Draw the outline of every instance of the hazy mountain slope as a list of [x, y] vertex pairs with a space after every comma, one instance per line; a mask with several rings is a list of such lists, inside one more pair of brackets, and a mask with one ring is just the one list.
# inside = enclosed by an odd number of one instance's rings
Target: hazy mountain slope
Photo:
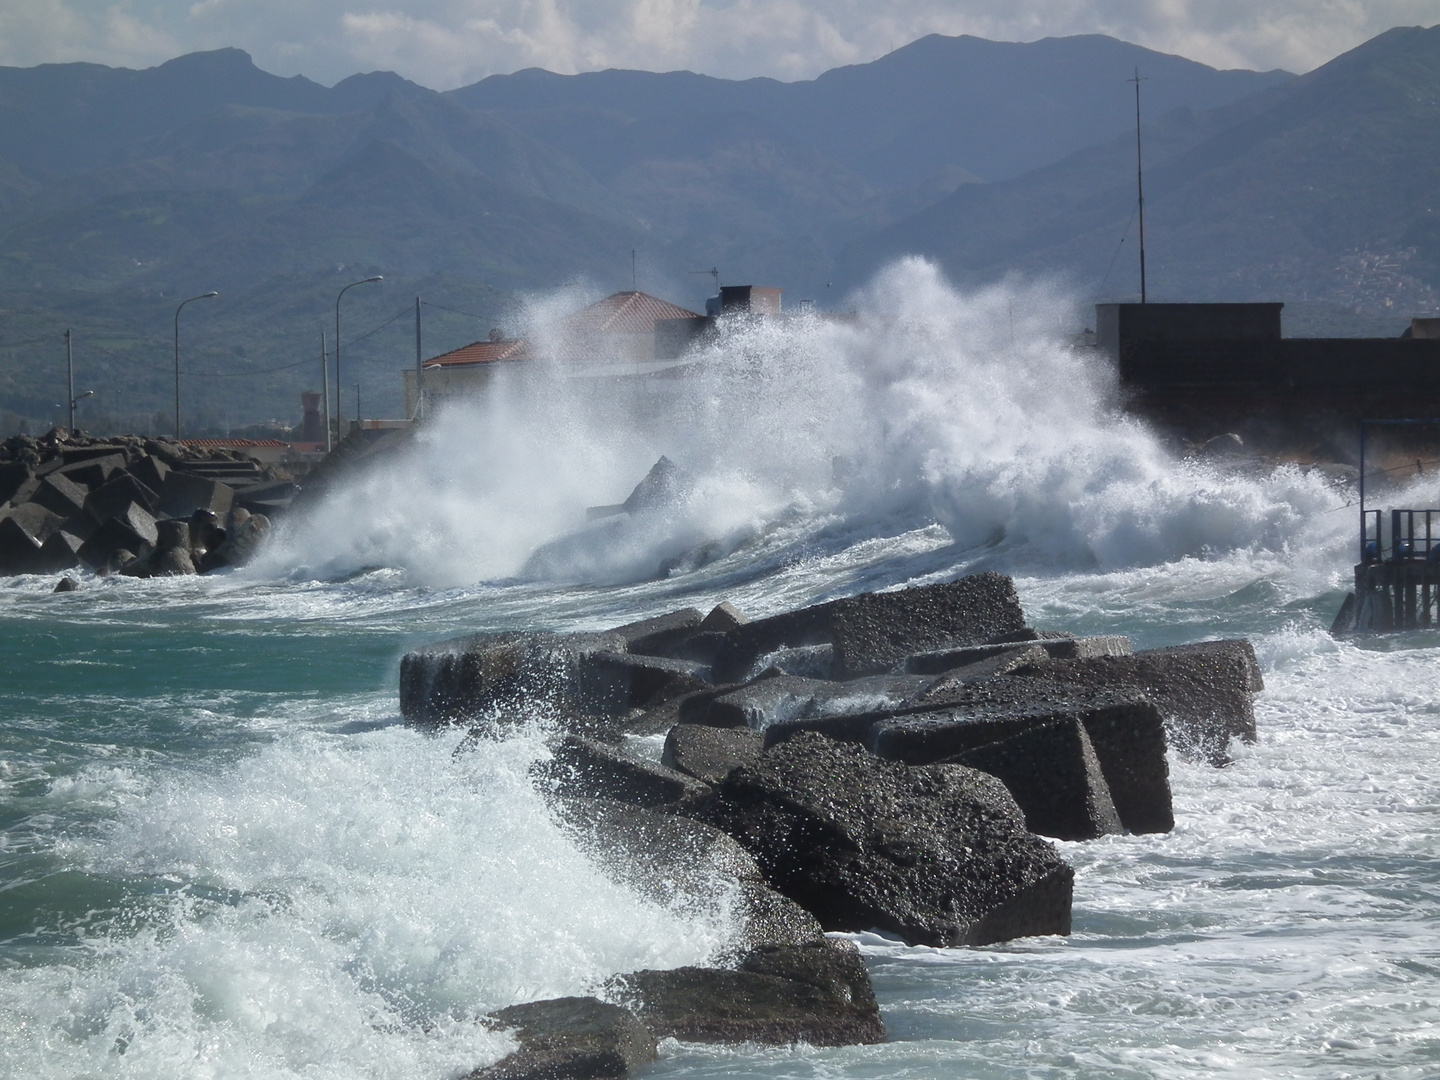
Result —
[[[1440, 29], [1399, 29], [1388, 32], [1298, 80], [1237, 106], [1196, 116], [1176, 114], [1147, 125], [1146, 210], [1151, 297], [1321, 299], [1352, 306], [1433, 304], [1434, 298], [1421, 276], [1436, 286], [1433, 219], [1440, 199]], [[1083, 289], [1098, 289], [1135, 205], [1133, 140], [1122, 137], [1020, 178], [979, 189], [969, 187], [853, 245], [842, 260], [848, 280], [858, 280], [885, 259], [907, 252], [932, 255], [962, 278], [992, 278], [1015, 268], [1066, 273]], [[1133, 229], [1105, 291], [1127, 293], [1137, 288]]]
[[1013, 176], [1110, 137], [1133, 123], [1133, 100], [1123, 82], [1139, 66], [1155, 110], [1216, 107], [1292, 78], [1284, 72], [1217, 71], [1198, 63], [1101, 36], [1068, 37], [1021, 44], [931, 35], [867, 64], [838, 68], [806, 82], [782, 83], [767, 79], [728, 81], [682, 72], [605, 71], [565, 77], [534, 70], [492, 77], [447, 95], [472, 107], [535, 114], [526, 130], [551, 141], [589, 167], [599, 168], [613, 150], [610, 128], [594, 129], [580, 122], [568, 128], [555, 123], [555, 110], [607, 111], [642, 122], [682, 115], [702, 127], [710, 114], [748, 112], [882, 188], [904, 188], [950, 167], [960, 167], [986, 180]]

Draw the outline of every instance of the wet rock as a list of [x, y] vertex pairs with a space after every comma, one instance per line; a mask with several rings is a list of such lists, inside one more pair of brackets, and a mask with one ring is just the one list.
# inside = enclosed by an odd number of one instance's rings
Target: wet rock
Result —
[[943, 700], [905, 713], [796, 720], [767, 729], [767, 745], [773, 745], [809, 729], [836, 739], [855, 742], [881, 757], [919, 766], [941, 761], [1021, 733], [1036, 726], [1073, 718], [1084, 724], [1123, 826], [1134, 833], [1168, 832], [1174, 824], [1166, 751], [1165, 720], [1156, 705], [1136, 689], [1082, 686], [1029, 677], [1007, 676], [948, 686]]
[[[28, 462], [20, 461], [0, 463], [0, 507], [11, 501], [33, 478], [33, 468]], [[18, 501], [23, 502], [28, 497], [28, 493]]]
[[[1130, 638], [1118, 635], [1077, 638], [1066, 636], [1018, 642], [994, 644], [917, 654], [909, 657], [898, 666], [906, 672], [920, 674], [942, 674], [961, 668], [973, 668], [987, 661], [995, 662], [989, 674], [1004, 674], [1027, 663], [1039, 663], [1047, 659], [1086, 659], [1098, 656], [1131, 655], [1133, 651]], [[1003, 658], [1022, 661], [1013, 665]]]
[[264, 515], [237, 510], [231, 512], [228, 518], [230, 524], [226, 531], [226, 539], [216, 548], [207, 553], [200, 567], [202, 573], [226, 567], [243, 566], [250, 562], [258, 552], [270, 534], [270, 520]]
[[41, 545], [59, 523], [59, 517], [44, 507], [34, 503], [27, 503], [0, 512], [0, 572], [14, 574], [38, 572]]
[[832, 680], [835, 676], [834, 646], [829, 644], [784, 648], [757, 659], [755, 666], [767, 669], [773, 669], [784, 674], [811, 679]]
[[985, 944], [1033, 934], [1069, 934], [1073, 873], [1051, 845], [1030, 833], [1012, 796], [995, 777], [958, 765], [940, 764], [916, 768], [874, 757], [859, 746], [834, 741], [814, 732], [803, 732], [767, 749], [755, 765], [733, 771], [716, 787], [714, 797], [690, 813], [730, 833], [754, 854], [770, 884], [816, 915], [826, 930], [882, 929], [917, 945]]
[[626, 709], [648, 709], [686, 694], [709, 687], [707, 667], [693, 661], [611, 652], [597, 652], [582, 660], [581, 682], [583, 687], [582, 712], [598, 716], [615, 715]]
[[139, 458], [128, 470], [132, 476], [152, 491], [157, 492], [162, 490], [166, 479], [170, 471], [170, 466], [162, 459], [148, 454]]
[[62, 518], [67, 518], [81, 511], [85, 504], [87, 493], [87, 489], [74, 482], [61, 473], [57, 472], [45, 477], [30, 496], [28, 502], [40, 505]]
[[943, 694], [946, 686], [1008, 674], [1028, 665], [1043, 663], [1049, 658], [1045, 650], [1035, 643], [983, 647], [926, 654], [911, 658], [903, 665], [906, 670], [922, 674], [941, 674], [941, 679], [928, 688], [931, 699]]
[[217, 549], [225, 542], [227, 532], [221, 527], [219, 516], [212, 511], [202, 508], [195, 511], [189, 519], [189, 547], [198, 565], [208, 553]]
[[80, 548], [81, 559], [88, 565], [95, 566], [106, 563], [111, 552], [122, 548], [139, 553], [143, 547], [148, 552], [154, 548], [158, 535], [155, 520], [140, 503], [130, 502], [109, 518], [101, 521]]
[[711, 785], [717, 784], [736, 767], [754, 764], [764, 749], [764, 734], [742, 727], [717, 727], [701, 724], [677, 724], [668, 731], [661, 761], [664, 765]]
[[814, 944], [757, 950], [742, 960], [736, 969], [690, 967], [635, 972], [611, 979], [606, 988], [621, 1002], [631, 1007], [646, 1025], [659, 1036], [704, 1043], [754, 1042], [763, 1045], [786, 1045], [797, 1042], [828, 1046], [874, 1043], [884, 1040], [884, 1027], [865, 964], [851, 941], [823, 940]]
[[687, 473], [663, 455], [656, 462], [642, 480], [621, 505], [624, 511], [631, 514], [665, 509], [674, 506], [689, 492], [692, 480]]
[[1154, 701], [1164, 716], [1172, 746], [1185, 755], [1221, 765], [1229, 760], [1227, 748], [1232, 737], [1250, 743], [1256, 739], [1253, 694], [1263, 689], [1263, 681], [1252, 645], [1247, 640], [1225, 640], [1141, 651], [1129, 656], [1104, 656], [1053, 662], [1020, 671], [1050, 680], [1090, 687], [1129, 687], [1142, 691]]
[[84, 502], [85, 511], [98, 523], [123, 515], [131, 505], [137, 505], [153, 518], [159, 507], [159, 495], [128, 473], [119, 473], [89, 493]]
[[209, 510], [218, 515], [228, 513], [234, 501], [234, 489], [222, 482], [173, 469], [167, 475], [160, 493], [159, 507], [161, 512], [173, 518], [189, 518], [197, 508]]
[[752, 856], [730, 836], [701, 822], [608, 799], [555, 799], [556, 816], [608, 876], [671, 910], [727, 915], [735, 930], [736, 954], [754, 949], [813, 943], [823, 940], [822, 928], [812, 915], [767, 885]]
[[563, 997], [513, 1006], [488, 1014], [495, 1025], [512, 1031], [520, 1047], [496, 1064], [470, 1072], [464, 1080], [593, 1080], [626, 1076], [629, 1072], [658, 1058], [656, 1037], [628, 1009], [590, 997]]
[[703, 618], [702, 613], [696, 608], [688, 608], [658, 616], [625, 624], [607, 631], [624, 639], [626, 650], [643, 655], [670, 656], [665, 647], [669, 643], [683, 640], [697, 630]]
[[1024, 813], [1026, 825], [1032, 832], [1062, 840], [1082, 841], [1124, 831], [1086, 729], [1077, 719], [1067, 719], [1033, 727], [1004, 740], [977, 748], [948, 760], [986, 772], [1003, 782]]
[[64, 593], [78, 591], [80, 588], [79, 582], [75, 579], [67, 576], [60, 579], [53, 590], [54, 593]]
[[81, 538], [67, 531], [63, 527], [51, 533], [42, 544], [38, 557], [37, 566], [43, 572], [53, 572], [73, 569], [81, 566], [83, 561], [78, 553], [84, 542]]
[[803, 718], [867, 714], [901, 709], [931, 686], [935, 680], [922, 676], [880, 676], [837, 682], [776, 674], [714, 697], [707, 709], [691, 711], [694, 721], [724, 727], [744, 726], [757, 730]]
[[715, 674], [718, 681], [735, 681], [750, 671], [758, 659], [779, 649], [829, 644], [833, 646], [837, 679], [882, 673], [912, 654], [945, 648], [981, 644], [1026, 625], [1010, 578], [987, 572], [946, 583], [883, 593], [868, 593], [747, 623], [728, 632], [725, 646], [716, 662]]
[[698, 629], [703, 632], [726, 632], [747, 623], [747, 617], [728, 601], [722, 601], [713, 608], [702, 621]]
[[588, 681], [595, 670], [586, 663], [600, 653], [623, 653], [625, 639], [613, 634], [541, 634], [489, 634], [454, 639], [412, 651], [402, 658], [400, 677], [400, 710], [408, 723], [431, 726], [463, 720], [502, 719], [549, 714], [561, 717], [587, 714], [591, 704], [608, 691], [596, 688]]
[[65, 477], [74, 483], [87, 490], [97, 487], [111, 479], [114, 474], [125, 469], [126, 459], [124, 455], [119, 453], [108, 453], [84, 458], [66, 464], [56, 471], [55, 475]]
[[691, 805], [709, 796], [710, 788], [693, 777], [639, 757], [622, 748], [582, 736], [567, 733], [551, 742], [552, 760], [535, 765], [532, 771], [537, 780], [548, 785], [557, 793], [568, 797], [605, 798], [644, 808], [675, 804]]

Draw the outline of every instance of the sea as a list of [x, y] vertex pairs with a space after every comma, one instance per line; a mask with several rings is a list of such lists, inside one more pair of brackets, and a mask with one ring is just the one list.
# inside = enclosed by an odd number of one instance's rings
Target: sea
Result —
[[[1123, 412], [1113, 371], [1068, 341], [1075, 301], [1059, 284], [1018, 280], [967, 292], [921, 260], [900, 260], [854, 296], [853, 314], [736, 324], [686, 377], [630, 395], [554, 373], [435, 411], [409, 449], [345, 480], [285, 522], [251, 567], [194, 579], [81, 578], [78, 592], [54, 594], [54, 576], [0, 579], [0, 1076], [23, 1078], [446, 1080], [500, 1059], [514, 1044], [478, 1018], [514, 1002], [597, 992], [614, 972], [707, 962], [735, 939], [727, 908], [675, 910], [632, 892], [558, 827], [528, 777], [546, 751], [547, 718], [535, 714], [467, 753], [459, 731], [412, 731], [398, 717], [397, 674], [405, 650], [459, 634], [502, 629], [593, 629], [726, 599], [753, 617], [835, 597], [996, 569], [1011, 575], [1032, 626], [1083, 634], [1128, 634], [1139, 648], [1242, 635], [1254, 642], [1267, 688], [1256, 698], [1257, 742], [1234, 746], [1223, 769], [1171, 755], [1174, 832], [1056, 845], [1075, 870], [1074, 933], [977, 948], [912, 948], [876, 933], [858, 933], [889, 1038], [853, 1048], [663, 1045], [651, 1078], [1389, 1078], [1440, 1078], [1440, 632], [1336, 640], [1328, 633], [1355, 561], [1357, 513], [1342, 470], [1189, 454]], [[685, 477], [669, 502], [647, 511], [588, 521], [585, 507], [620, 503], [663, 453]], [[1437, 506], [1434, 477], [1412, 476], [1390, 492], [1398, 505]]]

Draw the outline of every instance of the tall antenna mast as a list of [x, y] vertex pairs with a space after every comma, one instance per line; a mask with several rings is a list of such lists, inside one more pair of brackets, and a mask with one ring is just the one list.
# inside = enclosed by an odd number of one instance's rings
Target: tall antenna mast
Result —
[[1144, 228], [1143, 163], [1141, 140], [1140, 87], [1141, 79], [1136, 66], [1132, 81], [1135, 85], [1136, 113], [1137, 171], [1140, 267], [1141, 303], [1147, 303]]

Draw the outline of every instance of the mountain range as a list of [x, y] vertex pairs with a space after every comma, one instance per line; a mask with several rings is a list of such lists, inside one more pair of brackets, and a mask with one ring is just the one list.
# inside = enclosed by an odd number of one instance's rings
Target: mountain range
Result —
[[788, 297], [833, 306], [892, 256], [921, 252], [967, 283], [1019, 272], [1059, 276], [1082, 301], [1134, 292], [1135, 71], [1142, 77], [1150, 295], [1155, 298], [1287, 299], [1314, 326], [1386, 326], [1435, 301], [1440, 269], [1433, 134], [1440, 97], [1440, 30], [1397, 29], [1310, 73], [1222, 71], [1097, 35], [1018, 44], [931, 35], [876, 60], [794, 83], [619, 70], [566, 76], [530, 69], [440, 94], [387, 72], [356, 75], [332, 87], [263, 73], [239, 49], [193, 54], [142, 72], [78, 63], [0, 70], [0, 427], [52, 422], [65, 395], [62, 329], [74, 328], [77, 388], [98, 391], [84, 406], [91, 426], [169, 429], [176, 304], [213, 288], [220, 297], [186, 307], [181, 324], [186, 423], [195, 433], [296, 418], [298, 390], [318, 386], [321, 330], [333, 333], [336, 292], [349, 282], [382, 273], [386, 281], [347, 292], [343, 307], [346, 413], [397, 414], [400, 367], [414, 362], [414, 296], [424, 296], [425, 353], [441, 352], [515, 324], [527, 297], [565, 286], [581, 298], [635, 285], [696, 309], [720, 280], [786, 286]]

